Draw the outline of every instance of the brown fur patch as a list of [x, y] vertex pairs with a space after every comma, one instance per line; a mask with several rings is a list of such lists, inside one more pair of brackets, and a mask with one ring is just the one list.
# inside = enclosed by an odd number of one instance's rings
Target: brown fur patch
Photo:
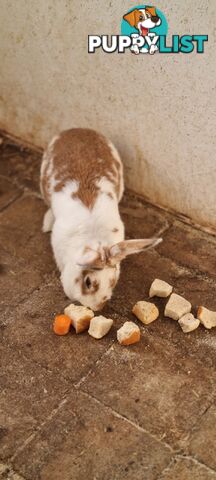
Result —
[[59, 192], [64, 188], [65, 184], [65, 182], [63, 181], [59, 181], [56, 185], [54, 190], [56, 191], [54, 192]]
[[99, 289], [99, 283], [95, 280], [94, 279], [92, 286], [94, 290], [92, 293], [96, 293]]
[[[120, 188], [120, 171], [121, 167], [116, 159], [113, 155], [105, 137], [102, 135], [90, 129], [73, 129], [62, 132], [54, 144], [52, 149], [53, 163], [53, 174], [57, 183], [54, 190], [59, 193], [67, 182], [76, 180], [79, 184], [79, 188], [77, 192], [73, 194], [73, 198], [78, 198], [89, 208], [93, 208], [95, 202], [99, 193], [98, 181], [104, 176], [113, 183], [117, 197], [119, 198]], [[41, 180], [43, 187], [43, 191], [48, 191], [48, 187], [50, 180], [47, 175], [49, 166], [48, 165]]]

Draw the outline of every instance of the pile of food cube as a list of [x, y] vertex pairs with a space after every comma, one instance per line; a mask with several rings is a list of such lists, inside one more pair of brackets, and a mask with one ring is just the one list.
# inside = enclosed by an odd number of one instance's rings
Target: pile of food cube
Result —
[[[192, 306], [190, 302], [181, 296], [173, 292], [173, 287], [163, 280], [155, 279], [150, 288], [149, 295], [150, 298], [155, 297], [166, 298], [170, 297], [165, 307], [164, 316], [172, 319], [178, 322], [184, 333], [188, 333], [193, 331], [199, 327], [200, 323], [206, 328], [209, 329], [216, 327], [216, 312], [211, 311], [201, 305], [197, 311], [197, 319], [191, 312]], [[107, 335], [113, 324], [113, 320], [102, 316], [94, 316], [94, 312], [86, 307], [70, 304], [64, 311], [64, 315], [56, 315], [53, 327], [54, 332], [58, 335], [66, 335], [72, 326], [78, 334], [88, 330], [89, 335], [96, 339], [100, 339]], [[144, 325], [148, 325], [158, 319], [159, 315], [159, 310], [152, 302], [140, 301], [133, 306], [132, 312]], [[140, 341], [141, 335], [140, 328], [133, 322], [127, 321], [117, 332], [117, 340], [122, 345], [131, 345]]]

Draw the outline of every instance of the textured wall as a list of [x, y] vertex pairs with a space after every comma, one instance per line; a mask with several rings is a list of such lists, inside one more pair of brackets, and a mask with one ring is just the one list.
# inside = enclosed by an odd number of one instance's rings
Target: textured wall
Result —
[[137, 57], [128, 52], [124, 55], [108, 55], [98, 51], [94, 56], [87, 53], [87, 34], [119, 34], [122, 15], [137, 2], [116, 0], [104, 3], [100, 0], [80, 0], [1, 0], [0, 31], [0, 127], [38, 145], [45, 145], [50, 136], [61, 129], [73, 126], [91, 126], [104, 132], [115, 142], [123, 157], [128, 186], [156, 202], [185, 214], [204, 224], [216, 225], [216, 206], [215, 109], [216, 69], [214, 44], [215, 40], [215, 0], [201, 0], [158, 0], [156, 6], [164, 12], [169, 21], [169, 34], [209, 34], [209, 40], [204, 55], [141, 55]]

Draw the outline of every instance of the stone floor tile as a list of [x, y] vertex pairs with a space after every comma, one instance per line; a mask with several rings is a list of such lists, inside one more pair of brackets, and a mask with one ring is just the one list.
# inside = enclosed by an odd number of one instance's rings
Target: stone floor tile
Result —
[[1, 292], [0, 301], [0, 309], [5, 308], [22, 300], [25, 296], [43, 283], [45, 277], [54, 271], [57, 271], [50, 244], [50, 236], [42, 233], [41, 228], [43, 215], [45, 211], [45, 207], [42, 201], [34, 196], [27, 195], [19, 199], [0, 214], [0, 273]]
[[80, 392], [73, 391], [67, 402], [54, 418], [37, 434], [31, 443], [24, 448], [13, 461], [14, 468], [28, 480], [58, 480], [62, 479], [67, 480], [94, 480], [144, 480], [142, 479], [155, 480], [160, 472], [168, 465], [171, 458], [171, 451], [164, 445], [117, 416], [111, 411]]
[[31, 265], [27, 265], [24, 261], [16, 259], [17, 258], [1, 249], [0, 276], [0, 325], [3, 321], [3, 317], [10, 318], [10, 315], [15, 305], [22, 301], [30, 295], [32, 291], [40, 287], [44, 280], [44, 277], [37, 268], [33, 269]]
[[164, 438], [166, 442], [175, 447], [183, 447], [188, 434], [212, 400], [216, 394], [215, 379], [215, 374], [209, 375], [208, 369], [202, 367], [189, 357], [182, 357], [181, 353], [174, 346], [166, 344], [159, 339], [143, 336], [139, 344], [126, 348], [116, 344], [85, 379], [80, 388], [136, 423], [159, 438]]
[[60, 283], [55, 279], [51, 283], [36, 291], [24, 302], [20, 305], [12, 312], [8, 316], [4, 317], [4, 322], [0, 332], [2, 345], [10, 346], [13, 349], [21, 350], [26, 357], [40, 365], [53, 371], [57, 383], [59, 377], [63, 376], [67, 378], [72, 382], [79, 381], [82, 376], [86, 374], [89, 370], [109, 347], [113, 340], [112, 332], [103, 339], [98, 341], [89, 336], [87, 332], [78, 336], [73, 329], [67, 336], [63, 337], [56, 336], [52, 330], [52, 325], [55, 315], [63, 312], [64, 308], [69, 302], [64, 295]]
[[0, 480], [25, 480], [25, 479], [13, 471], [13, 469], [9, 466], [5, 464], [1, 464], [0, 462]]
[[0, 211], [4, 209], [11, 203], [21, 195], [22, 191], [15, 185], [9, 180], [5, 177], [0, 177]]
[[158, 480], [216, 480], [216, 473], [215, 473], [204, 466], [199, 464], [191, 459], [178, 459], [174, 463], [170, 468], [166, 469], [162, 475], [158, 477]]
[[41, 271], [46, 271], [46, 273], [53, 270], [54, 266], [50, 244], [50, 235], [42, 233], [42, 226], [43, 216], [46, 210], [46, 208], [42, 200], [32, 195], [25, 195], [4, 211], [0, 216], [0, 245], [9, 253], [19, 260], [23, 260], [29, 265]]
[[69, 385], [64, 378], [59, 377], [57, 382], [55, 374], [46, 369], [40, 368], [33, 362], [25, 358], [22, 352], [1, 344], [0, 349], [1, 366], [0, 375], [0, 382], [1, 386], [0, 395], [0, 457], [2, 460], [7, 459], [13, 455], [17, 450], [36, 429], [41, 424], [51, 415], [53, 410], [57, 408], [69, 389]]
[[34, 151], [27, 148], [22, 148], [14, 143], [9, 139], [5, 139], [3, 143], [0, 147], [0, 154], [1, 158], [0, 167], [0, 175], [7, 177], [13, 181], [20, 186], [34, 191], [39, 191], [39, 176], [41, 160], [42, 154]]
[[189, 451], [192, 455], [212, 469], [216, 470], [216, 457], [215, 453], [216, 437], [216, 407], [214, 404], [202, 417], [200, 421], [197, 424], [195, 430], [190, 438]]
[[165, 240], [158, 248], [159, 252], [166, 257], [170, 258], [177, 263], [187, 268], [193, 269], [198, 272], [201, 272], [216, 279], [216, 257], [215, 253], [216, 249], [216, 237], [193, 228], [178, 221], [175, 221], [171, 228], [163, 235]]

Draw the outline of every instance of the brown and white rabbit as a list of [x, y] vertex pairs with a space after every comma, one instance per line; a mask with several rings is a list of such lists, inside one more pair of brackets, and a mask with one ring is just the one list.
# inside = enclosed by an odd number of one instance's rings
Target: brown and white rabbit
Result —
[[126, 256], [156, 245], [162, 240], [154, 238], [139, 240], [124, 240], [124, 227], [119, 213], [118, 204], [122, 197], [124, 188], [122, 162], [116, 149], [111, 142], [102, 135], [92, 130], [78, 128], [65, 131], [51, 141], [43, 156], [41, 171], [41, 190], [43, 197], [49, 208], [44, 218], [43, 232], [52, 231], [51, 242], [56, 262], [61, 273], [61, 279], [65, 293], [71, 300], [76, 301], [97, 311], [102, 309], [106, 301], [110, 299], [119, 278], [120, 270], [120, 263]]

